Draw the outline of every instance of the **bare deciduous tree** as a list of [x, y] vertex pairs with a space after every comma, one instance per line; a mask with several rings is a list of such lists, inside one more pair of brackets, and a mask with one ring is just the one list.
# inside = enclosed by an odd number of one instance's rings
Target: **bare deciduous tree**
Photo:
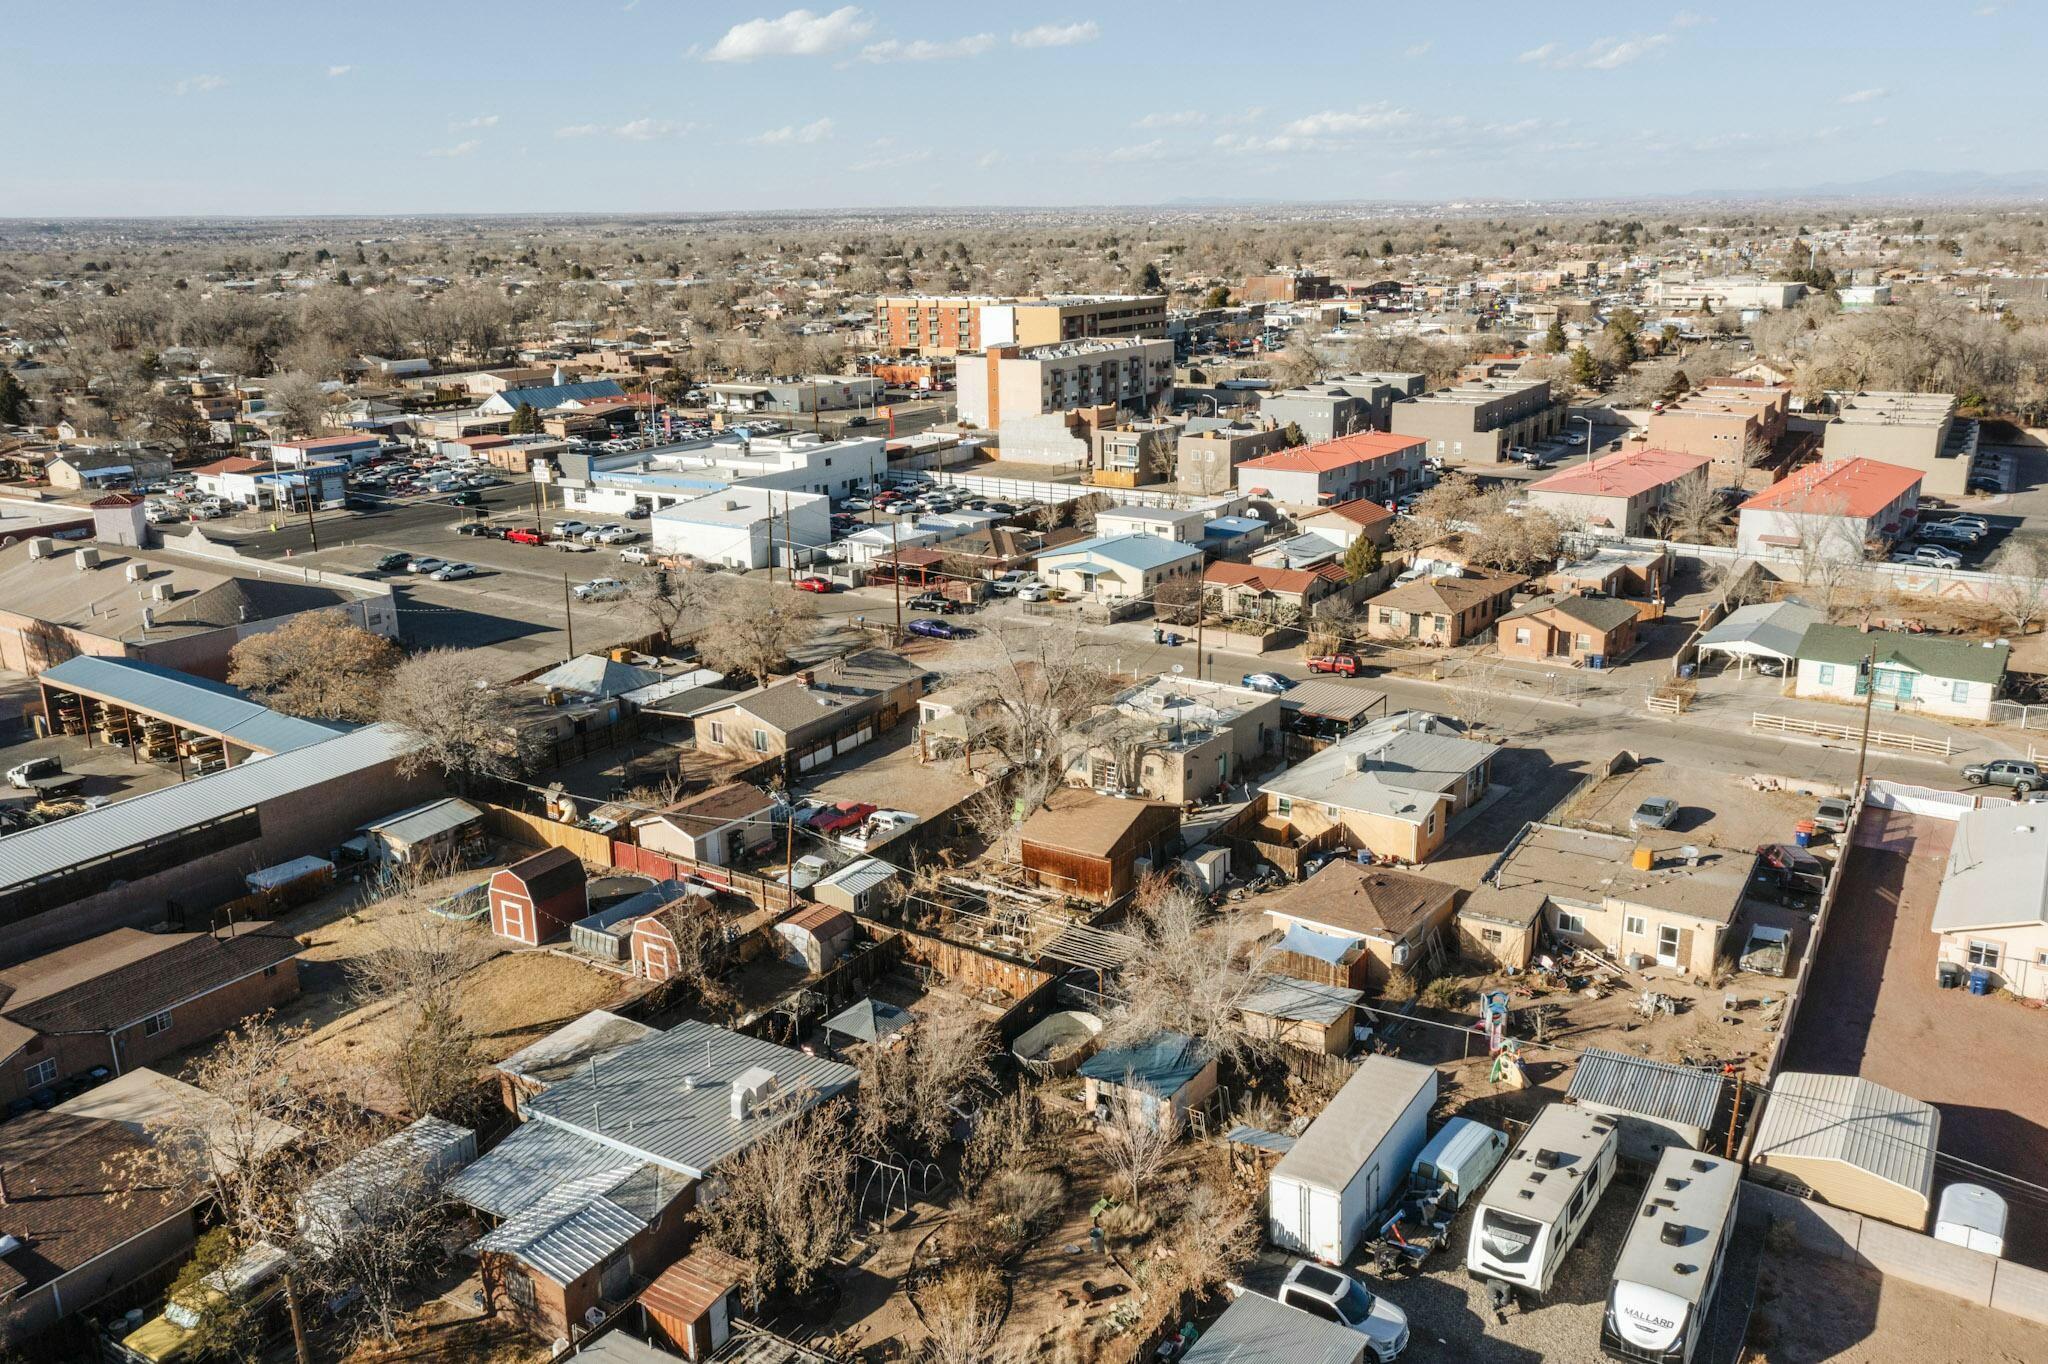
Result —
[[1023, 1342], [1004, 1340], [1002, 1330], [1007, 1309], [1006, 1295], [999, 1271], [988, 1265], [960, 1265], [947, 1270], [937, 1281], [918, 1293], [917, 1305], [929, 1337], [920, 1358], [924, 1364], [1018, 1364], [1025, 1356]]
[[851, 1149], [843, 1137], [844, 1105], [834, 1101], [795, 1115], [718, 1170], [718, 1196], [699, 1206], [697, 1214], [709, 1241], [751, 1267], [747, 1296], [752, 1304], [782, 1290], [802, 1295], [850, 1241], [854, 1222]]
[[1132, 1208], [1143, 1207], [1145, 1189], [1164, 1167], [1177, 1143], [1181, 1124], [1178, 1110], [1163, 1097], [1148, 1096], [1140, 1088], [1134, 1076], [1127, 1074], [1108, 1099], [1106, 1119], [1098, 1123], [1107, 1159]]
[[2002, 617], [2018, 635], [2026, 635], [2048, 610], [2043, 598], [2048, 591], [2048, 545], [2035, 538], [2009, 538], [1991, 559], [1988, 569], [1997, 576], [1992, 585], [1990, 596]]
[[391, 1014], [392, 1034], [383, 1063], [409, 1114], [459, 1117], [472, 1094], [480, 1062], [477, 1035], [463, 1019], [459, 1006], [461, 981], [496, 953], [487, 936], [479, 928], [427, 912], [422, 896], [405, 892], [381, 922], [378, 942], [356, 963], [354, 985], [359, 1003], [384, 1007]]
[[686, 637], [684, 626], [704, 615], [709, 605], [707, 589], [714, 577], [710, 574], [648, 566], [629, 580], [627, 602], [665, 640], [674, 643]]
[[1702, 544], [1718, 544], [1722, 537], [1725, 508], [1720, 492], [1704, 474], [1686, 477], [1677, 484], [1657, 512], [1656, 529], [1663, 538], [1689, 543]]
[[730, 578], [720, 584], [699, 639], [699, 648], [710, 665], [724, 670], [746, 672], [762, 685], [787, 662], [792, 652], [809, 640], [816, 631], [817, 617], [814, 605], [801, 592], [779, 591], [765, 583]]
[[282, 426], [292, 435], [304, 436], [317, 433], [324, 427], [329, 404], [327, 394], [318, 379], [302, 371], [294, 370], [276, 375], [267, 382], [265, 395], [270, 406], [279, 412]]
[[885, 1046], [869, 1046], [858, 1059], [862, 1079], [855, 1096], [855, 1122], [864, 1144], [877, 1151], [913, 1148], [928, 1155], [936, 1153], [949, 1136], [965, 1090], [988, 1077], [989, 1039], [985, 1023], [972, 1003], [961, 1002], [933, 1011]]
[[366, 722], [376, 717], [383, 691], [400, 656], [395, 643], [355, 625], [339, 612], [321, 611], [298, 614], [281, 627], [242, 639], [231, 651], [229, 681], [249, 691], [266, 705], [289, 714], [317, 719]]
[[674, 943], [674, 955], [664, 990], [694, 998], [699, 1008], [717, 1018], [729, 1017], [740, 1000], [724, 980], [724, 974], [735, 957], [725, 922], [714, 905], [700, 897], [690, 895], [659, 910], [659, 918]]
[[321, 1182], [294, 1255], [297, 1271], [320, 1295], [341, 1305], [337, 1314], [343, 1336], [354, 1344], [396, 1340], [398, 1319], [411, 1297], [410, 1286], [439, 1262], [453, 1206], [445, 1191], [446, 1175], [396, 1155], [371, 1169], [354, 1169]]
[[460, 791], [479, 778], [513, 778], [523, 769], [525, 757], [519, 735], [514, 731], [511, 709], [498, 688], [483, 677], [476, 654], [452, 649], [434, 649], [413, 656], [397, 666], [383, 694], [378, 717], [411, 742], [398, 761], [399, 772], [407, 777], [428, 768], [439, 768]]
[[[1006, 761], [1022, 792], [1041, 802], [1057, 785], [1074, 758], [1091, 744], [1082, 723], [1117, 694], [1118, 684], [1100, 648], [1088, 642], [1076, 626], [1035, 628], [1015, 623], [986, 628], [965, 647], [954, 651], [945, 665], [947, 681], [965, 694], [961, 700], [991, 721], [982, 741]], [[1050, 774], [1050, 781], [1033, 780]]]
[[1125, 1002], [1108, 1021], [1104, 1035], [1116, 1041], [1135, 1042], [1164, 1031], [1190, 1036], [1214, 1055], [1231, 1056], [1246, 1052], [1254, 1043], [1240, 1025], [1239, 1009], [1256, 982], [1257, 962], [1233, 946], [1226, 923], [1216, 920], [1203, 897], [1175, 875], [1159, 874], [1147, 878], [1137, 891], [1131, 929], [1139, 945], [1119, 977]]

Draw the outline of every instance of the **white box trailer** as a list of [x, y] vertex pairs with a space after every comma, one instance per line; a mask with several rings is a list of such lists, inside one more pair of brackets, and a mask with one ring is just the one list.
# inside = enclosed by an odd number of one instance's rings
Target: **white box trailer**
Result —
[[1437, 1094], [1437, 1075], [1432, 1067], [1371, 1055], [1274, 1168], [1269, 1176], [1268, 1239], [1279, 1248], [1337, 1265], [1346, 1261], [1382, 1207], [1405, 1191], [1410, 1167], [1427, 1140], [1427, 1116]]

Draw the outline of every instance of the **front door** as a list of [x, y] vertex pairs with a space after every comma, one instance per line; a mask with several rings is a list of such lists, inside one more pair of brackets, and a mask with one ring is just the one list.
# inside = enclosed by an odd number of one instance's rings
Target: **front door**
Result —
[[1658, 936], [1657, 960], [1660, 965], [1675, 967], [1679, 962], [1680, 934], [1677, 927], [1669, 925], [1659, 926]]

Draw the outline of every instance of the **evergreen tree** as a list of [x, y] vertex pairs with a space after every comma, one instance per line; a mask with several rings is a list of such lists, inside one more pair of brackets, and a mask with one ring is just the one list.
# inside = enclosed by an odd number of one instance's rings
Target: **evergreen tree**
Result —
[[1368, 577], [1379, 568], [1381, 556], [1377, 545], [1366, 535], [1361, 533], [1351, 543], [1342, 559], [1342, 566], [1348, 582], [1356, 583]]
[[1576, 384], [1589, 387], [1597, 383], [1600, 376], [1599, 366], [1587, 347], [1581, 345], [1573, 349], [1569, 354], [1570, 376]]
[[1553, 318], [1546, 332], [1542, 348], [1545, 354], [1561, 354], [1567, 349], [1568, 339], [1561, 318]]
[[534, 434], [540, 432], [541, 428], [540, 414], [529, 404], [521, 402], [512, 415], [510, 423], [510, 431], [515, 434]]
[[11, 371], [0, 370], [0, 424], [19, 425], [27, 420], [29, 396], [25, 388]]

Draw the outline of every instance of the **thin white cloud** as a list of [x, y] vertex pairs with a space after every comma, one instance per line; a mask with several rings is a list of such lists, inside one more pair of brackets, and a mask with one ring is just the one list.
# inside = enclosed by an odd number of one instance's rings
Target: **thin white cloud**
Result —
[[869, 173], [886, 170], [898, 169], [931, 161], [933, 153], [928, 149], [919, 149], [878, 155], [850, 163], [848, 169], [856, 173]]
[[1206, 122], [1208, 117], [1203, 113], [1195, 110], [1149, 113], [1135, 121], [1133, 126], [1143, 129], [1198, 126]]
[[1002, 159], [1001, 152], [990, 150], [983, 153], [977, 158], [975, 163], [978, 168], [986, 170], [995, 167]]
[[1155, 159], [1165, 150], [1164, 139], [1153, 139], [1144, 143], [1116, 147], [1100, 154], [1098, 160], [1113, 164], [1124, 164]]
[[834, 126], [831, 117], [824, 117], [804, 125], [789, 125], [766, 131], [750, 140], [756, 143], [766, 145], [814, 144], [832, 137]]
[[1841, 96], [1837, 103], [1848, 105], [1867, 103], [1883, 98], [1889, 93], [1883, 86], [1858, 90]]
[[500, 120], [500, 116], [495, 114], [481, 115], [465, 120], [451, 122], [449, 126], [453, 129], [485, 129], [497, 126]]
[[353, 70], [353, 66], [348, 64], [339, 64], [327, 66], [327, 77], [332, 78], [339, 78], [347, 75]]
[[596, 124], [579, 124], [561, 127], [556, 130], [555, 137], [564, 139], [588, 137], [596, 135], [604, 131], [603, 126]]
[[1404, 49], [1404, 56], [1411, 60], [1419, 59], [1427, 55], [1433, 48], [1433, 40], [1423, 40]]
[[1352, 110], [1325, 110], [1295, 120], [1284, 126], [1283, 134], [1304, 138], [1319, 138], [1382, 131], [1408, 124], [1415, 117], [1407, 111], [1384, 103], [1377, 103]]
[[1994, 16], [2004, 8], [2003, 4], [1995, 3], [1978, 6], [1973, 12], [1978, 17], [1988, 18]]
[[1657, 33], [1640, 37], [1622, 38], [1604, 37], [1596, 40], [1583, 50], [1567, 50], [1554, 41], [1518, 54], [1515, 60], [1521, 63], [1537, 62], [1551, 69], [1572, 69], [1613, 70], [1638, 60], [1670, 44], [1674, 39], [1667, 33]]
[[614, 136], [628, 140], [647, 141], [680, 135], [695, 125], [679, 125], [668, 121], [649, 118], [639, 118], [614, 127], [610, 130]]
[[794, 9], [777, 18], [757, 18], [733, 25], [705, 56], [706, 61], [749, 62], [765, 58], [825, 55], [849, 46], [865, 37], [873, 30], [873, 21], [856, 6], [844, 6], [822, 15], [806, 9]]
[[963, 59], [983, 55], [996, 45], [994, 34], [982, 33], [945, 41], [888, 39], [862, 48], [861, 60], [872, 63], [936, 61]]
[[198, 93], [208, 93], [220, 89], [228, 83], [225, 77], [215, 74], [204, 74], [179, 80], [173, 87], [173, 93], [179, 96]]
[[1018, 46], [1030, 48], [1063, 47], [1093, 42], [1100, 36], [1100, 25], [1092, 19], [1068, 24], [1043, 24], [1011, 34], [1011, 42]]
[[1673, 15], [1668, 25], [1673, 28], [1686, 29], [1702, 26], [1713, 22], [1712, 17], [1688, 10], [1682, 10]]
[[481, 140], [469, 139], [447, 147], [428, 150], [425, 154], [430, 157], [445, 158], [455, 158], [469, 156], [481, 147]]

